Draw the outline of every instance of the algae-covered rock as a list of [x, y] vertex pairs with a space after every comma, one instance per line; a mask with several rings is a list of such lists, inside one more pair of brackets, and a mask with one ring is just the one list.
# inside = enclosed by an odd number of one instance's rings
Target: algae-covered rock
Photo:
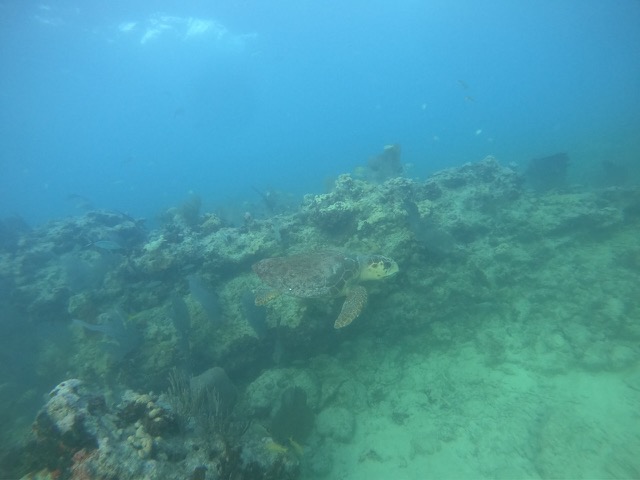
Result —
[[97, 426], [90, 423], [92, 415], [99, 414], [104, 404], [104, 400], [99, 397], [95, 397], [84, 394], [80, 389], [84, 389], [81, 380], [71, 379], [61, 383], [49, 393], [50, 399], [37, 417], [35, 429], [41, 440], [58, 434], [69, 448], [95, 448], [97, 441], [95, 430]]
[[622, 210], [613, 205], [603, 204], [599, 196], [591, 192], [584, 192], [580, 193], [550, 193], [539, 200], [538, 208], [532, 214], [529, 221], [539, 226], [541, 232], [553, 234], [568, 234], [573, 236], [577, 234], [599, 231], [620, 225], [624, 218]]
[[336, 238], [348, 239], [353, 236], [364, 238], [375, 230], [378, 237], [383, 236], [391, 230], [391, 225], [402, 225], [405, 214], [402, 205], [402, 194], [408, 192], [411, 181], [404, 179], [392, 179], [379, 186], [355, 179], [350, 176], [342, 175], [337, 180], [333, 191], [326, 194], [311, 196], [306, 196], [300, 213], [304, 219], [318, 230], [316, 242], [323, 239]]
[[38, 414], [33, 425], [33, 441], [25, 445], [23, 462], [32, 463], [21, 467], [30, 469], [65, 470], [72, 466], [74, 453], [82, 450], [91, 451], [97, 448], [100, 440], [99, 434], [101, 426], [97, 419], [107, 410], [103, 396], [91, 394], [79, 379], [69, 379], [61, 383], [50, 392], [48, 401]]
[[265, 416], [270, 414], [286, 389], [296, 387], [302, 389], [305, 393], [307, 402], [313, 410], [317, 410], [320, 391], [318, 381], [309, 371], [292, 368], [268, 369], [248, 386], [245, 394], [247, 405], [253, 413], [259, 416]]
[[241, 471], [249, 478], [272, 480], [294, 480], [300, 478], [300, 461], [297, 455], [289, 447], [276, 442], [268, 436], [261, 435], [254, 431], [250, 431], [247, 439], [241, 451], [240, 456], [228, 465], [229, 472], [234, 473], [238, 471], [237, 465], [242, 465]]

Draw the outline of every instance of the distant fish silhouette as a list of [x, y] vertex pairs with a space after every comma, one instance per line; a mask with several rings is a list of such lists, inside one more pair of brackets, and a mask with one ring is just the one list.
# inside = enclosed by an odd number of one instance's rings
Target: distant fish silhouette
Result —
[[138, 159], [136, 155], [132, 154], [130, 154], [125, 157], [119, 162], [120, 166], [123, 167], [136, 163]]
[[251, 188], [260, 196], [268, 210], [272, 213], [274, 213], [277, 203], [277, 195], [272, 190], [268, 190], [265, 192], [263, 192], [253, 185]]
[[459, 79], [458, 81], [457, 79], [458, 84], [464, 89], [466, 90], [470, 88], [469, 87], [467, 83], [463, 80]]
[[260, 339], [264, 338], [266, 336], [268, 328], [267, 321], [266, 308], [255, 306], [255, 295], [250, 290], [246, 290], [241, 297], [241, 303], [243, 312], [248, 323], [254, 330]]
[[188, 337], [191, 327], [191, 321], [189, 312], [186, 304], [181, 296], [174, 291], [170, 296], [171, 304], [172, 319], [175, 329], [181, 337], [189, 338]]
[[565, 186], [567, 173], [570, 161], [569, 156], [565, 153], [558, 153], [556, 154], [539, 158], [531, 159], [528, 163], [527, 167], [523, 175], [526, 184], [535, 190], [542, 191], [561, 188]]
[[113, 240], [104, 239], [102, 240], [98, 240], [85, 245], [85, 248], [94, 247], [102, 250], [114, 252], [124, 250], [124, 247], [117, 242]]
[[187, 278], [191, 296], [200, 304], [203, 309], [208, 320], [214, 323], [221, 323], [223, 320], [221, 307], [219, 298], [216, 292], [205, 285], [202, 279], [196, 275], [189, 275]]
[[66, 199], [72, 203], [78, 209], [87, 211], [95, 209], [92, 203], [88, 198], [78, 194], [73, 193], [68, 195], [67, 195]]
[[173, 324], [177, 334], [177, 347], [178, 347], [183, 366], [188, 367], [191, 362], [191, 356], [189, 338], [191, 330], [191, 320], [188, 308], [182, 296], [173, 291], [170, 298], [171, 302], [171, 311]]
[[101, 333], [105, 341], [102, 346], [104, 350], [116, 360], [120, 361], [136, 349], [142, 342], [142, 335], [135, 327], [126, 325], [125, 315], [118, 309], [114, 309], [99, 315], [98, 320], [101, 323], [95, 324], [91, 324], [78, 319], [73, 319], [72, 324], [93, 332]]
[[449, 253], [454, 250], [455, 242], [454, 237], [444, 229], [440, 227], [434, 222], [421, 217], [418, 206], [413, 201], [405, 200], [403, 205], [407, 213], [407, 221], [409, 229], [413, 233], [415, 240], [429, 249], [429, 250], [444, 254]]
[[184, 115], [186, 110], [185, 109], [184, 107], [180, 106], [176, 108], [173, 113], [173, 117], [174, 119]]
[[113, 338], [115, 338], [117, 333], [112, 326], [107, 324], [105, 325], [91, 324], [78, 319], [72, 319], [72, 324], [79, 326], [87, 330], [94, 332], [98, 332]]
[[110, 211], [120, 216], [125, 220], [130, 222], [137, 226], [143, 226], [143, 225], [146, 221], [147, 220], [143, 218], [137, 219], [126, 213], [119, 210], [114, 210]]

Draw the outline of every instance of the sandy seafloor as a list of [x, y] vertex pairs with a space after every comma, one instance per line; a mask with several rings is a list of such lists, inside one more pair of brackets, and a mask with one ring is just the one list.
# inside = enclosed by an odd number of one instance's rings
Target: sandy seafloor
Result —
[[335, 462], [331, 479], [518, 478], [640, 478], [640, 367], [637, 362], [638, 342], [611, 333], [621, 324], [637, 332], [640, 328], [638, 275], [631, 270], [610, 266], [618, 245], [637, 241], [634, 235], [614, 238], [596, 245], [563, 247], [545, 267], [531, 274], [530, 282], [508, 287], [504, 300], [464, 317], [429, 323], [429, 312], [425, 312], [425, 330], [391, 342], [383, 337], [346, 344], [337, 358], [324, 358], [316, 361], [337, 377], [350, 378], [361, 399], [351, 410], [356, 412], [356, 431], [352, 444], [337, 444], [332, 452]]
[[640, 373], [618, 374], [581, 372], [574, 370], [552, 375], [531, 371], [516, 355], [498, 368], [486, 365], [486, 356], [471, 343], [446, 353], [417, 353], [417, 344], [408, 351], [399, 347], [379, 360], [390, 365], [356, 374], [361, 381], [385, 385], [392, 390], [387, 399], [375, 405], [363, 405], [357, 416], [357, 432], [353, 443], [335, 450], [335, 478], [345, 479], [428, 478], [638, 478], [638, 409]]

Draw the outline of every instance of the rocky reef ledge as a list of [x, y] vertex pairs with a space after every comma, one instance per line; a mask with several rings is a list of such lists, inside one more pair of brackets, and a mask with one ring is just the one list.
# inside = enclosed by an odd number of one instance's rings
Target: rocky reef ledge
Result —
[[[2, 333], [6, 343], [1, 371], [6, 381], [0, 388], [1, 418], [10, 433], [17, 418], [24, 418], [23, 407], [57, 383], [33, 424], [33, 435], [26, 443], [3, 437], [2, 448], [10, 453], [0, 463], [8, 475], [27, 474], [26, 478], [193, 478], [297, 478], [305, 468], [318, 477], [332, 472], [330, 446], [351, 441], [356, 427], [352, 406], [379, 394], [352, 380], [340, 365], [347, 362], [358, 365], [356, 354], [363, 344], [383, 338], [391, 344], [424, 333], [429, 342], [423, 349], [467, 339], [480, 342], [497, 365], [506, 358], [499, 339], [480, 336], [470, 326], [482, 311], [513, 316], [525, 284], [545, 301], [568, 294], [575, 298], [575, 312], [565, 311], [567, 318], [576, 318], [590, 295], [568, 271], [586, 262], [582, 253], [606, 241], [615, 246], [605, 261], [620, 273], [601, 285], [631, 299], [636, 295], [633, 279], [640, 266], [637, 230], [640, 220], [640, 188], [614, 187], [596, 190], [576, 187], [538, 191], [528, 190], [517, 172], [488, 159], [439, 172], [422, 182], [399, 176], [375, 183], [342, 174], [328, 194], [307, 195], [295, 211], [264, 216], [246, 214], [242, 225], [231, 225], [221, 216], [184, 207], [168, 210], [159, 229], [148, 231], [141, 222], [117, 212], [94, 211], [7, 236], [0, 243], [0, 301], [6, 317]], [[333, 324], [342, 299], [299, 299], [283, 296], [260, 308], [254, 304], [254, 293], [263, 287], [250, 266], [262, 258], [326, 248], [388, 255], [400, 265], [400, 273], [390, 280], [368, 284], [369, 302], [361, 316], [345, 329], [335, 330]], [[621, 368], [637, 361], [637, 349], [624, 343], [640, 340], [637, 325], [620, 317], [615, 324], [605, 320], [586, 326], [581, 338], [616, 338], [618, 365], [611, 368], [612, 350], [583, 355], [586, 344], [572, 347], [573, 363], [586, 369]], [[18, 365], [29, 351], [29, 364], [20, 371], [10, 365]], [[362, 363], [361, 374], [373, 368]]]

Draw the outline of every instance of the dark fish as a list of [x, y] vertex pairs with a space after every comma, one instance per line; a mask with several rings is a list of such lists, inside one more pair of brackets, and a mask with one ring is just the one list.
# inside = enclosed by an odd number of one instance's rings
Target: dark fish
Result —
[[76, 208], [87, 211], [94, 209], [93, 203], [87, 198], [81, 195], [77, 194], [70, 194], [65, 198], [69, 201], [73, 203]]
[[18, 216], [8, 217], [9, 218], [0, 219], [0, 249], [6, 249], [4, 250], [14, 251], [18, 248], [20, 239], [23, 235], [29, 232], [30, 228], [22, 218]]
[[255, 305], [255, 295], [250, 291], [246, 289], [241, 298], [241, 302], [244, 314], [247, 321], [257, 334], [259, 338], [265, 338], [267, 331], [267, 320], [266, 309]]
[[187, 278], [191, 295], [202, 307], [209, 321], [216, 323], [222, 322], [222, 311], [219, 298], [216, 292], [205, 285], [201, 278], [195, 275], [190, 275]]
[[117, 255], [104, 254], [94, 257], [88, 258], [84, 258], [77, 253], [70, 253], [59, 256], [59, 264], [64, 273], [66, 283], [73, 292], [76, 293], [100, 287], [105, 279], [105, 277], [110, 270], [115, 267], [120, 260]]
[[136, 219], [130, 215], [125, 212], [123, 212], [119, 210], [113, 210], [113, 214], [114, 213], [120, 216], [124, 219], [128, 221], [129, 221], [135, 225], [139, 225], [137, 224], [146, 221], [143, 219]]
[[171, 293], [171, 307], [173, 323], [177, 333], [177, 346], [180, 352], [183, 363], [187, 368], [190, 364], [191, 353], [190, 349], [189, 336], [191, 329], [191, 321], [188, 308], [182, 296], [175, 292]]
[[180, 336], [188, 336], [191, 326], [191, 320], [187, 305], [179, 294], [173, 292], [171, 295], [171, 304], [173, 324]]
[[78, 319], [73, 319], [72, 324], [79, 326], [87, 330], [94, 332], [98, 332], [111, 337], [115, 336], [112, 326], [108, 325], [96, 324], [91, 324]]
[[126, 325], [123, 313], [118, 308], [101, 314], [98, 318], [100, 324], [91, 324], [78, 319], [73, 319], [72, 323], [90, 331], [101, 333], [107, 341], [103, 345], [103, 349], [117, 361], [121, 361], [138, 347], [142, 342], [142, 335], [137, 329]]
[[418, 207], [415, 202], [409, 200], [405, 200], [403, 205], [407, 214], [407, 218], [410, 230], [411, 230], [415, 233], [420, 228], [421, 224], [421, 218]]
[[223, 368], [219, 367], [212, 367], [199, 375], [195, 376], [190, 379], [190, 388], [192, 395], [196, 398], [201, 398], [208, 391], [212, 391], [217, 394], [219, 402], [219, 408], [224, 411], [228, 412], [232, 409], [238, 398], [238, 392], [236, 387], [230, 379]]
[[543, 191], [565, 187], [568, 168], [570, 163], [569, 156], [565, 153], [558, 153], [556, 154], [530, 160], [523, 176], [527, 185], [538, 191]]
[[181, 106], [180, 106], [176, 108], [173, 113], [173, 118], [176, 118], [185, 114], [185, 108]]
[[452, 251], [455, 244], [455, 239], [450, 233], [438, 225], [432, 220], [425, 219], [421, 218], [418, 207], [413, 201], [406, 200], [403, 205], [407, 213], [407, 221], [409, 229], [413, 234], [416, 240], [432, 251], [443, 253], [448, 253]]
[[277, 196], [274, 191], [270, 190], [263, 192], [253, 185], [252, 188], [261, 198], [264, 204], [270, 213], [274, 213], [277, 205]]
[[271, 423], [269, 431], [275, 440], [279, 442], [286, 442], [288, 438], [298, 442], [303, 442], [311, 433], [313, 429], [314, 419], [314, 414], [307, 401], [307, 393], [300, 387], [294, 386], [288, 388], [283, 392], [279, 403], [272, 415]]

